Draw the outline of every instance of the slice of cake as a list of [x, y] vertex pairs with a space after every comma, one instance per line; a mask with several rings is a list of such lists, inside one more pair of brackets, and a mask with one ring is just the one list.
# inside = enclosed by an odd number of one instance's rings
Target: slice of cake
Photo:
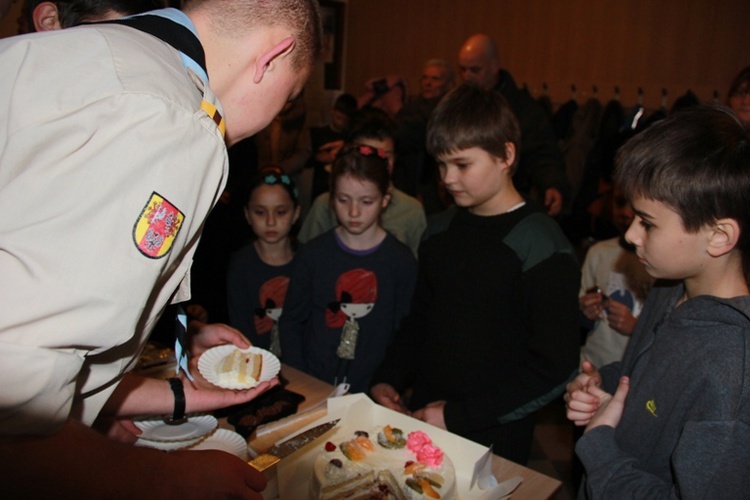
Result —
[[457, 497], [454, 465], [423, 431], [414, 431], [405, 436], [401, 430], [387, 426], [375, 428], [371, 433], [359, 431], [337, 445], [328, 441], [315, 461], [311, 491], [311, 498], [326, 500], [372, 498], [405, 500], [428, 498], [441, 499], [453, 499]]
[[237, 383], [249, 387], [255, 385], [260, 377], [263, 359], [260, 353], [245, 352], [238, 350], [234, 350], [220, 362], [218, 369], [219, 381], [225, 384]]

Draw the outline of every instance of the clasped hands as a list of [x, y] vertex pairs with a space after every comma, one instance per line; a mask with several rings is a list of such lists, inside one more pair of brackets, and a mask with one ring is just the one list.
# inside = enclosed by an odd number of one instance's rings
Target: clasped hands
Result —
[[400, 395], [392, 385], [381, 383], [372, 387], [371, 394], [375, 402], [390, 409], [413, 417], [417, 419], [443, 429], [447, 429], [444, 418], [444, 409], [446, 402], [443, 400], [431, 402], [421, 409], [411, 412], [408, 410], [401, 399]]
[[605, 320], [612, 329], [623, 335], [632, 335], [636, 325], [637, 319], [626, 304], [605, 296], [596, 288], [592, 288], [579, 298], [579, 307], [585, 317], [592, 321], [599, 319]]
[[589, 361], [584, 361], [582, 365], [582, 372], [572, 381], [567, 385], [564, 397], [566, 404], [566, 416], [577, 426], [586, 426], [584, 433], [594, 428], [604, 425], [614, 427], [618, 426], [623, 413], [624, 405], [629, 389], [629, 377], [621, 377], [614, 395], [608, 393], [601, 388], [601, 377], [597, 369]]

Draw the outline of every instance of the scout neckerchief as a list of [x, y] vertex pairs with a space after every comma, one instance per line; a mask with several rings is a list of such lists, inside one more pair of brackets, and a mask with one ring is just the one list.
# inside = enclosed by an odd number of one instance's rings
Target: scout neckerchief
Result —
[[[109, 23], [125, 25], [155, 36], [179, 51], [199, 65], [207, 76], [207, 71], [204, 51], [198, 38], [190, 29], [170, 19], [161, 16], [145, 14], [101, 23]], [[190, 381], [194, 380], [189, 371], [188, 366], [187, 329], [187, 315], [183, 307], [178, 304], [175, 322], [176, 339], [175, 344], [175, 355], [177, 362], [176, 373], [182, 369]], [[223, 136], [225, 132], [225, 123], [217, 108], [211, 103], [204, 99], [201, 104], [201, 109], [214, 120]]]

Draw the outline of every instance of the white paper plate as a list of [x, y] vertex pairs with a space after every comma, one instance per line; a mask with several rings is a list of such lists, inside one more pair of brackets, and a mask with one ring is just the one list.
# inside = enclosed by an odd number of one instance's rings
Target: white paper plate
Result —
[[244, 460], [248, 460], [248, 454], [247, 443], [241, 435], [228, 429], [218, 428], [216, 431], [193, 445], [189, 446], [188, 449], [193, 450], [221, 450], [232, 454]]
[[[247, 349], [239, 349], [233, 345], [229, 344], [216, 347], [208, 350], [203, 353], [198, 361], [198, 367], [200, 372], [206, 380], [215, 385], [223, 388], [232, 389], [250, 389], [260, 382], [270, 380], [278, 374], [280, 370], [280, 362], [278, 358], [268, 351], [255, 347], [251, 347]], [[236, 350], [243, 352], [258, 353], [262, 355], [262, 367], [260, 375], [260, 380], [253, 384], [242, 384], [238, 382], [228, 383], [221, 382], [219, 376], [219, 368], [223, 359]]]
[[202, 436], [200, 437], [183, 441], [174, 441], [170, 442], [164, 441], [156, 441], [140, 438], [135, 442], [135, 446], [154, 448], [164, 451], [173, 451], [187, 448], [192, 445], [196, 445], [206, 438]]
[[184, 423], [176, 425], [169, 424], [163, 419], [150, 419], [134, 421], [134, 424], [143, 431], [139, 439], [144, 440], [166, 442], [176, 442], [193, 441], [213, 431], [218, 425], [217, 419], [211, 415], [190, 415]]

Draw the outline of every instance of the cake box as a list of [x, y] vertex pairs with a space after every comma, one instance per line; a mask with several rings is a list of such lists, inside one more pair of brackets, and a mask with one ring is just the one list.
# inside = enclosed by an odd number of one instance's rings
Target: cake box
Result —
[[321, 451], [326, 441], [338, 442], [358, 430], [365, 430], [380, 426], [389, 425], [402, 429], [405, 435], [417, 429], [427, 433], [453, 462], [456, 470], [456, 484], [460, 500], [469, 499], [497, 498], [503, 484], [484, 490], [479, 488], [477, 484], [472, 485], [472, 479], [477, 468], [484, 472], [483, 482], [487, 481], [491, 485], [498, 484], [489, 470], [490, 453], [488, 448], [421, 421], [378, 405], [364, 394], [355, 394], [328, 399], [328, 415], [325, 415], [305, 428], [310, 428], [337, 418], [341, 419], [338, 425], [319, 441], [300, 450], [280, 463], [277, 471], [279, 495], [280, 500], [297, 500], [310, 498], [310, 482], [312, 477], [314, 461]]

